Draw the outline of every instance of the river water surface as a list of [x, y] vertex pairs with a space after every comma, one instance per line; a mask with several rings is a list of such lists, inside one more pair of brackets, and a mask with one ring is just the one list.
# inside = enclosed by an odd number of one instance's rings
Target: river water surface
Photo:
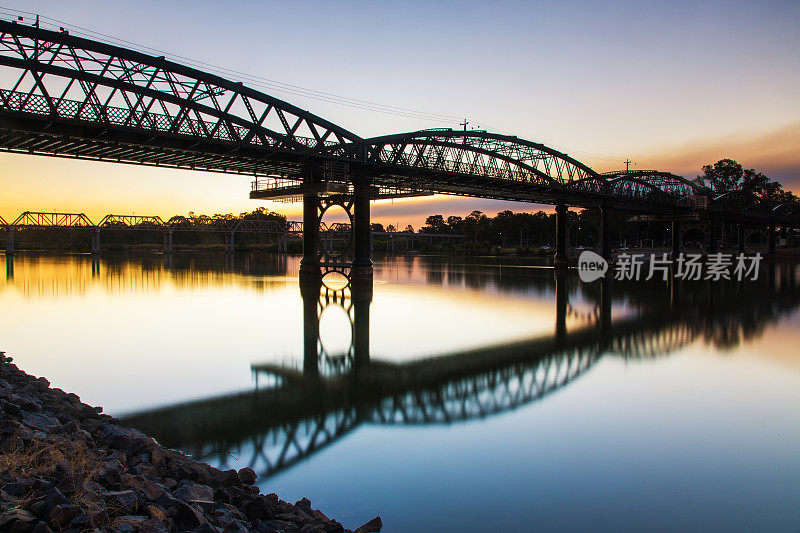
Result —
[[559, 275], [534, 261], [491, 257], [378, 257], [372, 291], [329, 286], [298, 287], [298, 257], [263, 254], [144, 256], [39, 255], [22, 253], [4, 261], [5, 276], [0, 278], [0, 345], [20, 367], [156, 436], [160, 441], [222, 468], [255, 467], [262, 490], [292, 502], [305, 496], [320, 510], [353, 528], [380, 514], [386, 531], [799, 531], [800, 521], [800, 288], [796, 264], [767, 265], [756, 282], [580, 282], [574, 274]]

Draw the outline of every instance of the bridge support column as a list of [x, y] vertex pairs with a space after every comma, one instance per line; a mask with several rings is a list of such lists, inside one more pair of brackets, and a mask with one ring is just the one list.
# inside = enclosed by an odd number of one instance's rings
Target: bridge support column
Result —
[[283, 253], [287, 253], [288, 249], [288, 232], [284, 232], [280, 237], [280, 251]]
[[776, 247], [776, 232], [774, 226], [768, 226], [768, 253], [771, 257], [775, 255]]
[[601, 338], [601, 344], [603, 349], [607, 349], [610, 341], [610, 332], [612, 312], [611, 287], [612, 277], [604, 277], [600, 279], [601, 287], [600, 304], [599, 323]]
[[680, 254], [681, 242], [681, 224], [679, 220], [673, 220], [671, 229], [672, 235], [672, 254], [673, 258], [677, 258]]
[[234, 232], [225, 232], [225, 253], [230, 254], [234, 253], [235, 249], [234, 244]]
[[745, 232], [745, 228], [743, 224], [737, 224], [737, 230], [738, 234], [737, 236], [738, 244], [737, 248], [739, 253], [744, 253], [746, 248]]
[[96, 254], [100, 252], [100, 232], [99, 227], [93, 231], [92, 236], [91, 249], [91, 253]]
[[567, 330], [566, 323], [567, 306], [568, 302], [567, 273], [565, 269], [555, 269], [556, 309], [556, 315], [555, 336], [557, 343], [563, 343], [566, 339]]
[[566, 205], [560, 201], [556, 207], [556, 253], [554, 259], [554, 268], [567, 268], [566, 243], [567, 234], [566, 231], [566, 222], [568, 210]]
[[13, 227], [9, 227], [6, 232], [6, 256], [12, 256], [15, 252], [15, 245], [14, 241], [15, 235], [15, 231]]
[[372, 284], [353, 285], [351, 294], [353, 306], [353, 365], [356, 371], [368, 365], [370, 360], [369, 332], [370, 324], [370, 306], [372, 301], [373, 291]]
[[356, 177], [354, 184], [354, 191], [355, 195], [353, 207], [354, 211], [353, 235], [354, 241], [354, 258], [351, 271], [351, 282], [355, 285], [372, 285], [373, 279], [373, 265], [370, 252], [371, 236], [370, 213], [370, 183], [368, 178]]
[[171, 254], [173, 251], [173, 232], [170, 230], [163, 233], [163, 254]]
[[305, 194], [303, 198], [303, 230], [302, 234], [303, 242], [303, 256], [300, 264], [299, 275], [301, 285], [306, 282], [311, 283], [320, 278], [321, 274], [319, 266], [319, 256], [317, 251], [317, 247], [319, 239], [319, 220], [318, 215], [319, 199], [317, 194]]
[[612, 248], [611, 243], [611, 228], [612, 224], [611, 222], [612, 208], [604, 204], [601, 208], [601, 256], [608, 261], [611, 261], [611, 252]]
[[781, 247], [786, 248], [789, 246], [788, 237], [788, 227], [784, 226], [780, 228], [780, 238], [781, 242], [780, 243]]
[[711, 218], [709, 224], [709, 241], [707, 251], [708, 254], [714, 254], [718, 253], [719, 249], [719, 222], [713, 218]]
[[301, 295], [303, 300], [303, 333], [304, 337], [303, 346], [303, 373], [305, 377], [319, 376], [319, 353], [318, 349], [319, 331], [319, 321], [318, 308], [320, 296], [321, 284], [321, 279], [318, 275], [317, 278], [311, 278], [301, 279], [300, 284]]

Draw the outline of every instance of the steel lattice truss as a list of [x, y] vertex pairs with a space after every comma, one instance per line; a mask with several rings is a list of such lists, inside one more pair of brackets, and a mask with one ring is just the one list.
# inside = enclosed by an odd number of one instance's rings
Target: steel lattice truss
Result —
[[20, 229], [26, 228], [35, 229], [59, 227], [70, 228], [91, 228], [95, 227], [94, 223], [83, 213], [58, 213], [36, 212], [25, 211], [21, 214], [10, 226]]
[[2, 144], [9, 150], [257, 175], [300, 174], [300, 159], [329, 144], [344, 145], [361, 139], [357, 136], [321, 118], [285, 102], [231, 81], [156, 57], [58, 32], [0, 21], [0, 77], [5, 88], [0, 91], [0, 110], [4, 114]]
[[611, 352], [622, 356], [626, 359], [649, 359], [675, 352], [693, 342], [700, 332], [694, 323], [687, 321], [682, 321], [671, 324], [654, 332], [650, 331], [637, 331], [625, 336], [618, 336], [613, 339], [610, 348]]
[[316, 416], [290, 421], [270, 427], [267, 432], [255, 435], [249, 440], [229, 446], [222, 443], [207, 444], [191, 452], [195, 457], [204, 457], [207, 462], [216, 459], [220, 468], [230, 468], [229, 458], [242, 456], [249, 457], [246, 463], [236, 464], [236, 468], [247, 466], [268, 477], [292, 466], [338, 440], [359, 426], [362, 421], [354, 407], [348, 407], [327, 412]]
[[152, 230], [242, 233], [268, 233], [281, 234], [302, 232], [302, 222], [283, 222], [275, 220], [241, 219], [220, 217], [174, 217], [166, 222], [157, 216], [125, 215], [108, 214], [96, 225], [84, 213], [57, 213], [24, 211], [11, 225], [0, 219], [1, 225], [8, 228], [21, 229], [65, 228], [80, 228], [126, 230]]
[[449, 381], [434, 389], [413, 390], [384, 399], [372, 411], [368, 419], [370, 422], [390, 425], [447, 424], [481, 418], [508, 411], [541, 398], [577, 378], [589, 368], [600, 356], [596, 347], [580, 348], [576, 347], [526, 364], [522, 363], [491, 372], [469, 376]]

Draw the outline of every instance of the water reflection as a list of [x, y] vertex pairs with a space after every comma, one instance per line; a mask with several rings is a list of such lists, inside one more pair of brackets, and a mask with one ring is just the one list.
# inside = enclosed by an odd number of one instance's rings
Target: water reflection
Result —
[[[483, 419], [540, 400], [590, 371], [600, 358], [648, 359], [670, 355], [700, 338], [720, 349], [728, 349], [761, 334], [766, 326], [793, 312], [800, 304], [795, 265], [767, 265], [757, 282], [621, 282], [605, 281], [581, 285], [576, 276], [544, 270], [531, 277], [524, 268], [510, 268], [501, 276], [480, 276], [472, 269], [442, 261], [425, 272], [435, 272], [436, 284], [465, 284], [490, 291], [489, 284], [509, 290], [554, 292], [555, 321], [550, 335], [396, 363], [382, 361], [370, 356], [370, 307], [373, 297], [372, 289], [331, 288], [319, 283], [300, 287], [303, 300], [303, 369], [273, 364], [252, 364], [257, 385], [254, 391], [143, 412], [125, 417], [125, 422], [151, 433], [167, 446], [180, 448], [222, 468], [251, 466], [267, 478], [300, 462], [363, 425], [415, 425], [448, 424]], [[320, 320], [332, 305], [342, 309], [349, 322], [349, 345], [337, 351], [329, 350], [321, 337]], [[413, 335], [413, 323], [397, 325], [401, 335]]]

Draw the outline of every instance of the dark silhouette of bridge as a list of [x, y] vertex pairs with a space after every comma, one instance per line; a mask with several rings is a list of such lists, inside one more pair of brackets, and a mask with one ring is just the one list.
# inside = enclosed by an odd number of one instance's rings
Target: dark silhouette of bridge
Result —
[[[733, 221], [743, 228], [768, 227], [769, 250], [774, 251], [775, 227], [800, 228], [800, 214], [793, 205], [774, 205], [738, 191], [720, 196], [673, 173], [654, 171], [599, 173], [566, 154], [538, 143], [485, 131], [427, 130], [365, 139], [314, 114], [239, 83], [151, 55], [23, 23], [0, 21], [0, 69], [4, 85], [0, 92], [0, 149], [12, 152], [248, 175], [255, 176], [251, 198], [303, 198], [305, 239], [302, 277], [319, 278], [326, 267], [347, 268], [354, 279], [372, 280], [369, 203], [371, 199], [433, 194], [446, 194], [556, 205], [556, 264], [566, 264], [566, 206], [600, 208], [602, 255], [610, 257], [611, 211], [667, 217], [675, 226], [673, 248], [680, 250], [681, 224], [699, 223], [704, 229], [709, 253], [717, 250], [720, 223]], [[347, 256], [320, 248], [319, 224], [327, 208], [341, 204], [352, 216], [352, 247]]]
[[[567, 317], [573, 313], [568, 297], [575, 279], [560, 271], [548, 285], [555, 290], [556, 322], [553, 334], [511, 343], [425, 358], [400, 364], [375, 361], [369, 354], [369, 291], [355, 287], [342, 290], [304, 286], [304, 356], [302, 369], [265, 364], [252, 365], [257, 387], [253, 391], [152, 410], [123, 417], [124, 423], [143, 429], [163, 442], [225, 467], [233, 456], [245, 455], [237, 466], [249, 465], [268, 476], [284, 470], [332, 444], [363, 424], [416, 425], [460, 423], [504, 413], [543, 399], [587, 373], [601, 357], [622, 357], [628, 360], [645, 360], [668, 355], [701, 338], [726, 348], [759, 334], [765, 326], [794, 311], [800, 303], [795, 268], [789, 264], [768, 267], [758, 281], [746, 284], [672, 281], [667, 284], [636, 284], [606, 281], [599, 284], [594, 303], [597, 311], [567, 335]], [[344, 353], [327, 354], [319, 337], [319, 316], [328, 305], [341, 305], [351, 318], [352, 344]], [[618, 302], [627, 302], [633, 312], [628, 316], [611, 321], [612, 294]]]

